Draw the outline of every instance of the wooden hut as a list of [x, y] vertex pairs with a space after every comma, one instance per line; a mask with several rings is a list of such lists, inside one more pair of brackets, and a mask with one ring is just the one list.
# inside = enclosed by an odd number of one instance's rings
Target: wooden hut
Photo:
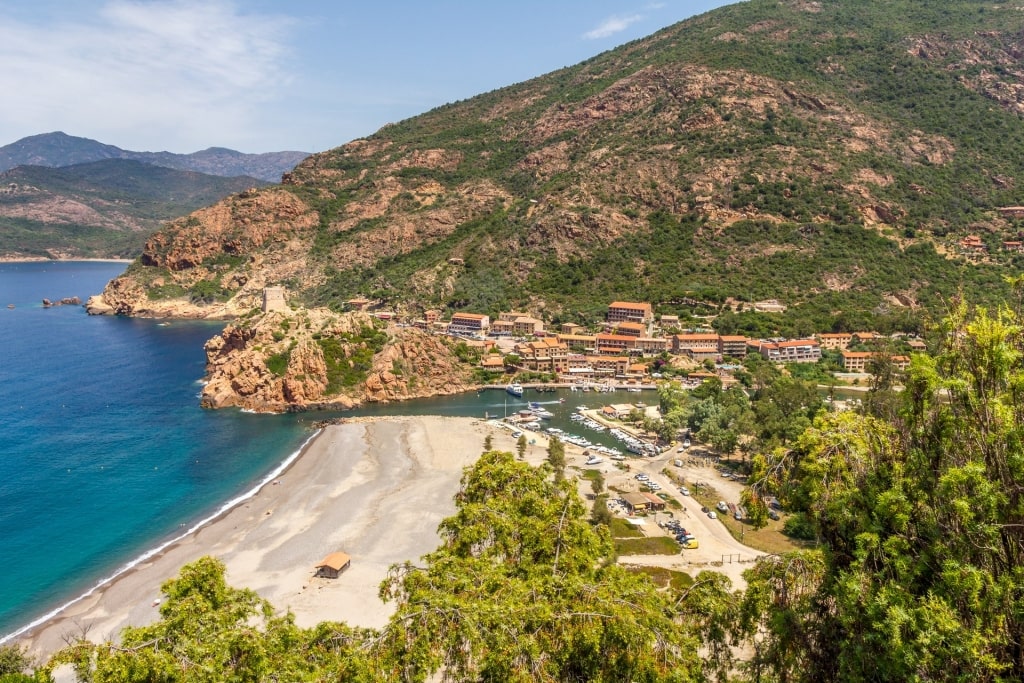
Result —
[[341, 572], [349, 566], [351, 562], [351, 558], [346, 554], [342, 552], [336, 552], [328, 555], [315, 566], [316, 570], [316, 576], [330, 578], [337, 578]]

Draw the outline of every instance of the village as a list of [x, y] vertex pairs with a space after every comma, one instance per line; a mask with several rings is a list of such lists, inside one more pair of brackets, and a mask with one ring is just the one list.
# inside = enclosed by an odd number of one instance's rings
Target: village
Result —
[[[722, 335], [710, 329], [682, 330], [679, 316], [664, 314], [655, 320], [652, 303], [616, 301], [609, 304], [601, 331], [590, 331], [576, 323], [562, 323], [557, 330], [549, 330], [543, 321], [525, 312], [501, 312], [496, 320], [485, 314], [458, 311], [445, 321], [437, 310], [427, 311], [422, 319], [411, 320], [411, 325], [461, 339], [480, 353], [479, 369], [495, 374], [524, 372], [547, 376], [545, 380], [568, 386], [605, 389], [626, 388], [661, 379], [655, 359], [667, 360], [670, 367], [690, 369], [683, 382], [692, 386], [716, 375], [726, 384], [734, 382], [733, 371], [748, 354], [757, 354], [771, 363], [818, 363], [826, 351], [838, 352], [843, 373], [836, 379], [856, 384], [868, 379], [872, 359], [886, 358], [897, 370], [906, 370], [910, 361], [908, 353], [926, 351], [925, 341], [905, 335], [890, 337], [871, 331], [823, 332], [804, 339], [754, 339], [739, 335]], [[785, 309], [776, 301], [758, 303], [755, 310], [771, 312]], [[367, 310], [372, 302], [356, 298], [348, 303], [354, 310]], [[394, 320], [392, 313], [376, 312], [384, 320]], [[906, 352], [892, 353], [894, 346]]]

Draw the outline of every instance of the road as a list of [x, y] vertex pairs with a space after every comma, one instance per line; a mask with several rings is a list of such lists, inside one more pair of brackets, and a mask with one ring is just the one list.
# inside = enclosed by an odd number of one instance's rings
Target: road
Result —
[[[682, 550], [680, 555], [625, 556], [619, 560], [623, 563], [677, 569], [693, 574], [705, 569], [720, 571], [731, 578], [736, 588], [745, 587], [740, 574], [764, 553], [746, 546], [734, 538], [720, 521], [711, 519], [701, 509], [701, 504], [690, 496], [682, 496], [677, 485], [663, 472], [667, 470], [674, 472], [691, 484], [696, 481], [705, 481], [713, 485], [727, 503], [738, 503], [742, 485], [737, 482], [723, 479], [714, 467], [701, 464], [693, 464], [677, 469], [673, 463], [675, 459], [688, 457], [671, 449], [654, 458], [629, 458], [625, 462], [630, 468], [624, 472], [608, 460], [595, 467], [585, 466], [581, 448], [567, 451], [568, 464], [581, 468], [600, 469], [604, 475], [607, 488], [625, 492], [641, 490], [641, 483], [634, 477], [642, 471], [661, 486], [660, 492], [675, 498], [682, 506], [678, 511], [670, 509], [647, 516], [641, 528], [647, 536], [670, 535], [656, 524], [674, 517], [699, 541], [699, 548], [692, 550]], [[585, 482], [586, 490], [589, 494], [589, 482]]]

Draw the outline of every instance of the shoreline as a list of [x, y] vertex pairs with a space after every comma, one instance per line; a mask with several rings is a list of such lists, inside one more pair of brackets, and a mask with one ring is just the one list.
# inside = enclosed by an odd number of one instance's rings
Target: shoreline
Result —
[[268, 483], [287, 472], [321, 433], [324, 429], [318, 429], [304, 441], [302, 445], [288, 456], [250, 489], [232, 498], [217, 508], [214, 512], [188, 527], [185, 531], [170, 538], [123, 564], [111, 574], [101, 579], [83, 593], [69, 600], [39, 617], [9, 633], [0, 635], [0, 645], [8, 644], [23, 636], [31, 636], [32, 632], [39, 628], [45, 628], [48, 623], [60, 618], [62, 614], [128, 575], [149, 560], [157, 560], [177, 544], [200, 531], [207, 526], [215, 523], [247, 500], [256, 496]]
[[[492, 427], [477, 418], [412, 416], [357, 419], [318, 430], [248, 491], [238, 495], [176, 537], [131, 560], [87, 592], [4, 637], [2, 642], [25, 645], [32, 655], [47, 658], [65, 645], [64, 636], [86, 635], [91, 641], [115, 639], [125, 626], [147, 624], [159, 619], [160, 584], [178, 575], [182, 566], [205, 555], [217, 556], [227, 567], [227, 580], [232, 586], [250, 588], [271, 602], [277, 612], [292, 611], [298, 624], [307, 628], [323, 621], [345, 621], [353, 625], [378, 628], [384, 625], [394, 608], [381, 602], [376, 591], [392, 563], [415, 560], [438, 546], [437, 524], [454, 511], [453, 495], [457, 492], [463, 469], [480, 455], [485, 434], [492, 434], [495, 449], [514, 450], [515, 442], [507, 430]], [[352, 566], [336, 580], [313, 577], [313, 566], [322, 556], [342, 549], [353, 557]]]

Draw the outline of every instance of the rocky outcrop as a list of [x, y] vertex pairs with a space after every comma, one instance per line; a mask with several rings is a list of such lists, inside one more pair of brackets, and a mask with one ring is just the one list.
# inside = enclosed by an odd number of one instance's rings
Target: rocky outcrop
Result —
[[455, 358], [447, 339], [409, 328], [381, 329], [381, 323], [364, 313], [337, 314], [321, 309], [265, 313], [229, 327], [206, 343], [207, 380], [202, 393], [201, 404], [208, 408], [238, 407], [263, 412], [279, 412], [318, 409], [349, 409], [365, 402], [382, 402], [457, 392], [471, 388], [467, 381], [468, 369]]
[[47, 298], [42, 299], [42, 307], [47, 308], [65, 305], [81, 305], [80, 297], [74, 296], [72, 297], [66, 297], [54, 301]]

